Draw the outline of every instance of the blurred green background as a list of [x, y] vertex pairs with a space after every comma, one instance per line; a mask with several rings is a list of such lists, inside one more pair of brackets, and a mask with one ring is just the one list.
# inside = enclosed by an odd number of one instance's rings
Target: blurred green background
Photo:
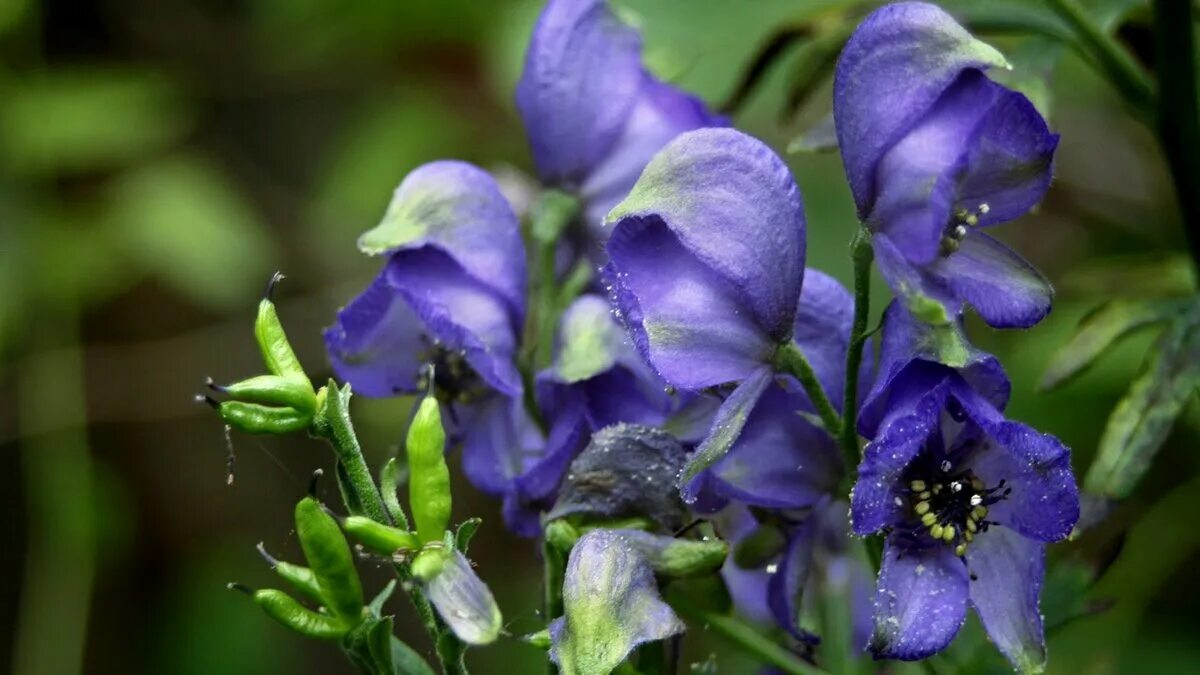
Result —
[[[20, 675], [67, 673], [350, 673], [338, 650], [288, 634], [222, 585], [233, 579], [254, 587], [274, 582], [252, 548], [261, 539], [276, 556], [299, 559], [289, 514], [314, 468], [331, 466], [331, 453], [316, 440], [234, 437], [236, 481], [226, 487], [226, 443], [218, 420], [191, 400], [206, 375], [228, 381], [260, 370], [250, 328], [257, 299], [274, 269], [288, 273], [277, 295], [285, 325], [312, 374], [328, 373], [319, 334], [338, 308], [372, 277], [378, 263], [356, 253], [353, 238], [376, 222], [400, 178], [422, 162], [445, 157], [464, 158], [514, 178], [532, 165], [511, 97], [538, 2], [447, 0], [103, 0], [0, 0], [0, 446], [4, 469], [0, 607], [0, 663]], [[1084, 312], [1109, 295], [1146, 293], [1193, 283], [1165, 170], [1152, 138], [1079, 60], [996, 36], [1018, 65], [1015, 78], [1048, 111], [1061, 136], [1056, 183], [1039, 212], [999, 231], [1057, 284], [1060, 296], [1051, 318], [1030, 332], [995, 333], [973, 322], [972, 338], [1001, 356], [1014, 381], [1013, 415], [1063, 438], [1073, 449], [1077, 472], [1087, 466], [1111, 408], [1137, 370], [1152, 336], [1137, 336], [1083, 377], [1052, 395], [1034, 391], [1041, 370]], [[1200, 416], [1192, 402], [1139, 492], [1099, 532], [1058, 552], [1108, 550], [1127, 532], [1122, 554], [1088, 597], [1114, 602], [1111, 610], [1058, 629], [1049, 636], [1052, 673], [1184, 672], [1200, 662], [1197, 503]], [[819, 15], [829, 0], [640, 0], [621, 3], [644, 29], [651, 68], [714, 103], [727, 99], [752, 56], [779, 28]], [[536, 546], [505, 534], [496, 507], [456, 476], [456, 516], [486, 518], [472, 553], [516, 636], [540, 627]], [[846, 279], [854, 214], [837, 155], [790, 156], [807, 204], [810, 264]], [[737, 125], [782, 149], [829, 111], [827, 84], [790, 119], [779, 114], [806, 46], [784, 55], [734, 117]], [[357, 400], [354, 413], [370, 460], [378, 464], [401, 438], [406, 402]], [[540, 673], [542, 655], [514, 639], [470, 655], [478, 673]], [[717, 652], [721, 673], [753, 671], [701, 630], [686, 638], [692, 662]], [[1136, 8], [1121, 36], [1139, 55], [1150, 50]], [[401, 634], [426, 647], [402, 601], [393, 601]], [[369, 588], [382, 586], [386, 572], [368, 572]], [[877, 312], [886, 295], [877, 283]]]

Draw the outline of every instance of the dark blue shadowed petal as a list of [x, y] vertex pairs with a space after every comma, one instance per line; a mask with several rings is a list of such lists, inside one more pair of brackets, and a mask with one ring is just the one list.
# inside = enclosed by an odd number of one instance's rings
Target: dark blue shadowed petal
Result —
[[[627, 195], [650, 160], [664, 146], [682, 132], [709, 126], [725, 126], [729, 123], [725, 118], [711, 114], [700, 100], [670, 85], [665, 84], [644, 73], [642, 87], [620, 135], [609, 154], [595, 167], [583, 182], [581, 196], [585, 203], [585, 221], [594, 228], [600, 229], [608, 212]], [[603, 231], [598, 238], [602, 241], [607, 237]]]
[[434, 246], [448, 254], [476, 281], [492, 289], [508, 302], [516, 323], [520, 322], [525, 308], [526, 278], [525, 253], [516, 216], [493, 178], [477, 167], [461, 161], [437, 161], [422, 166], [409, 173], [395, 192], [380, 224], [360, 237], [358, 243], [360, 249], [371, 255], [391, 253], [398, 250]]
[[939, 652], [949, 644], [965, 621], [969, 589], [967, 567], [953, 552], [951, 547], [938, 544], [919, 548], [907, 546], [898, 535], [891, 535], [885, 545], [883, 560], [875, 596], [874, 630], [869, 647], [875, 657], [917, 661]]
[[961, 404], [968, 417], [986, 434], [988, 443], [968, 460], [970, 468], [989, 485], [995, 485], [1003, 479], [1012, 490], [1007, 498], [992, 505], [988, 518], [1005, 525], [1028, 537], [1045, 542], [1060, 541], [1068, 535], [1078, 520], [1080, 511], [1079, 493], [1070, 464], [1070, 452], [1055, 436], [1039, 432], [1023, 424], [1005, 419], [1003, 415], [963, 382], [959, 380], [953, 383], [953, 395]]
[[792, 530], [784, 553], [769, 581], [767, 592], [769, 605], [776, 622], [797, 639], [808, 644], [819, 644], [819, 637], [799, 626], [801, 606], [806, 586], [813, 571], [813, 556], [817, 545], [818, 525], [816, 518], [810, 517]]
[[764, 568], [741, 568], [734, 561], [734, 551], [742, 540], [756, 531], [760, 525], [748, 508], [736, 503], [728, 506], [715, 516], [715, 523], [720, 536], [730, 543], [731, 550], [720, 572], [730, 594], [734, 606], [739, 615], [748, 620], [760, 624], [774, 623], [774, 614], [768, 603], [768, 585], [773, 575]]
[[884, 314], [878, 371], [872, 388], [862, 403], [858, 427], [861, 434], [869, 438], [874, 436], [885, 413], [893, 390], [900, 378], [906, 377], [909, 370], [916, 369], [926, 373], [930, 365], [949, 362], [978, 393], [1001, 410], [1007, 403], [1011, 387], [1008, 379], [998, 359], [976, 348], [966, 341], [959, 320], [943, 326], [935, 326], [915, 320], [900, 302], [894, 300], [887, 308]]
[[621, 133], [642, 89], [645, 75], [641, 63], [641, 41], [637, 31], [621, 22], [603, 0], [553, 0], [547, 4], [534, 28], [526, 55], [524, 69], [516, 91], [517, 106], [525, 125], [539, 173], [544, 181], [556, 184], [576, 184], [609, 153]]
[[945, 12], [930, 3], [902, 2], [886, 6], [872, 13], [856, 30], [843, 50], [836, 69], [834, 85], [834, 114], [842, 156], [861, 219], [865, 219], [874, 206], [877, 186], [876, 169], [883, 155], [925, 116], [946, 89], [965, 69], [1007, 65], [997, 50], [972, 37]]
[[696, 479], [700, 473], [724, 456], [738, 439], [759, 399], [775, 379], [770, 367], [763, 367], [753, 373], [737, 386], [720, 407], [715, 415], [708, 435], [691, 456], [679, 476], [679, 486], [684, 502], [691, 503], [696, 500], [701, 486]]
[[860, 535], [871, 534], [902, 519], [906, 509], [905, 502], [899, 500], [896, 491], [904, 470], [923, 450], [927, 441], [940, 431], [939, 421], [949, 392], [947, 373], [931, 369], [923, 372], [914, 371], [897, 383], [892, 394], [890, 411], [879, 427], [879, 432], [865, 448], [863, 458], [858, 468], [858, 477], [851, 496], [851, 518], [853, 530]]
[[854, 299], [848, 290], [838, 281], [825, 273], [810, 267], [806, 271], [794, 325], [793, 340], [802, 350], [816, 374], [827, 395], [840, 410], [844, 386], [843, 373], [854, 311]]
[[512, 316], [504, 300], [491, 289], [471, 276], [450, 256], [439, 248], [427, 246], [418, 249], [402, 250], [392, 254], [385, 272], [387, 281], [403, 298], [425, 325], [427, 332], [440, 344], [450, 351], [461, 352], [478, 375], [499, 392], [509, 395], [519, 394], [522, 389], [521, 377], [515, 365], [517, 335]]
[[1046, 657], [1043, 623], [1038, 604], [1045, 571], [1044, 544], [1029, 539], [1005, 527], [994, 526], [984, 535], [977, 537], [968, 549], [966, 559], [973, 579], [970, 584], [970, 600], [991, 639], [1021, 673], [1040, 672], [1044, 666]]
[[525, 412], [520, 400], [498, 395], [492, 396], [458, 413], [462, 417], [463, 437], [463, 471], [476, 488], [487, 494], [498, 497], [512, 491], [515, 479], [524, 474], [545, 451], [545, 441]]
[[685, 627], [668, 605], [660, 599], [652, 570], [645, 558], [618, 531], [596, 530], [582, 536], [571, 551], [565, 576], [563, 591], [564, 616], [553, 621], [550, 627], [552, 642], [550, 658], [566, 672], [589, 673], [608, 673], [617, 667], [635, 647], [648, 642], [662, 640], [685, 631]]
[[748, 505], [770, 508], [804, 508], [814, 505], [835, 489], [840, 478], [842, 461], [835, 441], [825, 432], [797, 413], [798, 403], [796, 398], [778, 387], [768, 387], [753, 409], [740, 435], [728, 453], [708, 470], [712, 479], [710, 486], [716, 493]]
[[623, 219], [608, 242], [610, 261], [605, 268], [605, 278], [612, 287], [615, 302], [639, 350], [663, 379], [681, 389], [694, 390], [742, 379], [769, 360], [775, 348], [769, 336], [753, 321], [746, 317], [747, 312], [735, 288], [692, 255], [670, 229], [656, 217]]
[[[625, 229], [628, 235], [652, 222], [668, 228], [686, 254], [728, 284], [738, 305], [738, 313], [725, 319], [743, 324], [742, 332], [763, 333], [770, 341], [779, 342], [791, 335], [804, 270], [805, 254], [805, 223], [800, 193], [787, 167], [773, 151], [758, 140], [734, 130], [709, 128], [687, 132], [675, 138], [648, 164], [629, 196], [610, 213], [605, 222], [615, 225], [614, 238]], [[609, 243], [613, 283], [621, 284], [629, 250]], [[643, 312], [649, 317], [659, 299], [636, 292]], [[657, 270], [663, 276], [671, 276], [670, 268]], [[699, 317], [691, 323], [701, 323], [705, 317]]]
[[1050, 283], [1031, 265], [1018, 254], [982, 232], [971, 232], [963, 239], [958, 250], [948, 257], [940, 258], [927, 268], [927, 274], [952, 293], [958, 300], [968, 303], [992, 328], [1029, 328], [1041, 321], [1050, 311], [1053, 293]]
[[383, 397], [419, 390], [418, 382], [424, 354], [431, 346], [422, 340], [425, 330], [420, 320], [387, 282], [385, 273], [375, 279], [365, 291], [339, 312], [336, 323], [324, 332], [327, 351], [338, 379], [351, 384], [355, 393], [373, 397]]

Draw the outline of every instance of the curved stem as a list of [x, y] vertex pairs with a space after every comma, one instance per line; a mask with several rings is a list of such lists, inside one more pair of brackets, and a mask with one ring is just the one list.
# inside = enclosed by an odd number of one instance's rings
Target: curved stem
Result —
[[788, 374], [796, 378], [806, 391], [814, 405], [827, 431], [836, 437], [840, 434], [842, 422], [838, 413], [832, 404], [807, 359], [795, 343], [789, 342], [778, 348], [773, 359], [776, 372]]
[[867, 325], [870, 308], [870, 273], [874, 257], [870, 234], [866, 228], [860, 228], [851, 245], [851, 253], [854, 269], [854, 292], [855, 296], [854, 315], [846, 359], [843, 407], [844, 418], [840, 436], [840, 443], [846, 463], [846, 477], [851, 476], [860, 459], [861, 454], [857, 429], [858, 394], [859, 372], [867, 336]]
[[1148, 112], [1154, 101], [1154, 87], [1150, 78], [1125, 48], [1099, 26], [1075, 0], [1047, 0], [1048, 5], [1071, 27], [1087, 52], [1105, 72], [1114, 85], [1131, 105], [1144, 112]]
[[1154, 4], [1154, 25], [1156, 52], [1156, 65], [1160, 82], [1158, 102], [1158, 129], [1159, 139], [1171, 173], [1191, 257], [1200, 267], [1200, 156], [1200, 115], [1198, 111], [1194, 37], [1192, 28], [1193, 12], [1191, 0], [1156, 0]]

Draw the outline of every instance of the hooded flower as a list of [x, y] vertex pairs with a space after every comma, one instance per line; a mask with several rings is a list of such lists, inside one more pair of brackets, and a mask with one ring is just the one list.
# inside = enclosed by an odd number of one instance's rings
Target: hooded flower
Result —
[[1010, 66], [999, 52], [973, 37], [942, 10], [927, 3], [905, 2], [885, 6], [869, 16], [856, 30], [841, 55], [835, 74], [834, 113], [840, 149], [860, 218], [872, 231], [877, 260], [888, 282], [922, 320], [946, 324], [967, 302], [994, 328], [1032, 327], [1050, 311], [1052, 289], [1046, 280], [1020, 256], [982, 232], [982, 228], [1015, 219], [1039, 203], [1051, 181], [1053, 153], [1059, 140], [1027, 98], [986, 78], [985, 68]]
[[864, 415], [859, 430], [871, 440], [866, 449], [852, 496], [851, 521], [856, 534], [888, 532], [875, 600], [875, 625], [870, 647], [876, 657], [917, 660], [945, 649], [965, 620], [968, 604], [974, 607], [991, 639], [1018, 669], [1038, 670], [1045, 661], [1044, 635], [1038, 600], [1044, 575], [1044, 544], [1066, 538], [1079, 516], [1079, 499], [1067, 449], [1057, 439], [1005, 418], [1002, 411], [1008, 390], [1007, 381], [992, 358], [978, 355], [959, 371], [921, 355], [930, 329], [916, 322], [900, 305], [892, 304], [886, 318], [880, 377], [864, 405], [878, 414]]
[[587, 223], [597, 227], [610, 208], [627, 194], [642, 170], [658, 150], [679, 133], [696, 128], [726, 124], [724, 119], [711, 115], [700, 100], [658, 80], [646, 71], [641, 61], [642, 41], [637, 31], [620, 20], [604, 0], [550, 0], [533, 30], [516, 96], [517, 106], [527, 131], [539, 175], [545, 184], [565, 189], [583, 199]]
[[[694, 391], [733, 382], [740, 383], [717, 412], [712, 431], [683, 475], [685, 487], [699, 471], [723, 455], [740, 431], [750, 411], [772, 380], [775, 353], [792, 338], [804, 272], [805, 225], [801, 195], [786, 166], [768, 147], [752, 137], [730, 129], [701, 129], [678, 136], [651, 161], [628, 197], [609, 214], [607, 221], [615, 226], [608, 244], [609, 261], [603, 270], [614, 303], [642, 356], [670, 386]], [[694, 490], [687, 487], [684, 498], [694, 499]]]
[[490, 175], [467, 163], [440, 160], [417, 168], [397, 188], [381, 223], [359, 239], [359, 248], [369, 255], [387, 255], [384, 268], [372, 284], [339, 313], [335, 324], [325, 332], [325, 341], [336, 374], [363, 396], [387, 396], [422, 391], [423, 364], [436, 363], [437, 389], [458, 403], [473, 400], [489, 389], [511, 396], [519, 396], [523, 386], [514, 361], [525, 310], [526, 267], [525, 255], [516, 218]]

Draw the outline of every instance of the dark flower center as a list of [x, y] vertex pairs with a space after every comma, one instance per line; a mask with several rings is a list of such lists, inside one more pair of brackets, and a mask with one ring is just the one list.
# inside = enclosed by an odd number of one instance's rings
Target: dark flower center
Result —
[[[469, 404], [478, 401], [488, 391], [487, 386], [468, 363], [463, 352], [449, 350], [442, 344], [430, 341], [427, 337], [423, 337], [425, 347], [419, 358], [432, 366], [433, 382], [433, 390], [438, 400], [443, 403]], [[416, 385], [418, 390], [428, 390], [430, 383], [430, 368], [421, 368], [417, 376]]]
[[971, 229], [978, 225], [980, 216], [987, 214], [990, 210], [990, 206], [986, 203], [981, 203], [975, 211], [960, 209], [956, 210], [950, 221], [945, 227], [940, 244], [940, 257], [947, 257], [958, 250], [962, 241]]
[[955, 473], [949, 460], [942, 462], [937, 470], [911, 479], [908, 484], [908, 503], [919, 522], [916, 532], [925, 532], [932, 540], [955, 545], [955, 555], [962, 557], [976, 535], [987, 530], [991, 523], [987, 519], [989, 506], [1006, 498], [1011, 492], [1004, 479], [990, 489], [970, 469]]

